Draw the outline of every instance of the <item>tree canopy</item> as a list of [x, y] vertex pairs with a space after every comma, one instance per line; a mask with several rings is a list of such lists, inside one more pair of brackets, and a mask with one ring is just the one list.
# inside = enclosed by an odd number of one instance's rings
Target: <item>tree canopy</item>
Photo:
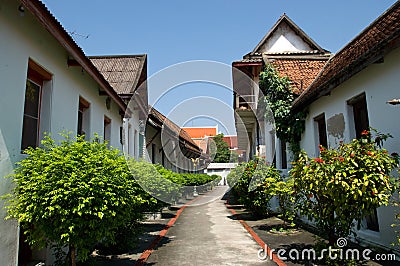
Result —
[[210, 154], [215, 154], [215, 156], [213, 162], [216, 163], [223, 163], [236, 162], [238, 157], [236, 153], [230, 151], [229, 146], [223, 139], [225, 135], [221, 133], [213, 137], [213, 140], [215, 145], [211, 145], [210, 150]]

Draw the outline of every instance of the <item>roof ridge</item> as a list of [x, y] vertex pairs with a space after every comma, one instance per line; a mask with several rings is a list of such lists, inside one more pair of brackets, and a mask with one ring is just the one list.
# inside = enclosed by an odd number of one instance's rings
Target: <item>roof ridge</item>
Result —
[[[365, 65], [359, 65], [361, 58], [369, 56], [381, 46], [386, 44], [395, 38], [400, 35], [399, 25], [388, 33], [375, 41], [378, 43], [370, 44], [366, 43], [368, 36], [374, 32], [374, 30], [379, 30], [379, 25], [383, 22], [392, 21], [390, 18], [393, 13], [397, 15], [393, 21], [398, 21], [398, 17], [400, 12], [400, 1], [397, 1], [364, 29], [341, 49], [329, 59], [318, 75], [310, 85], [292, 104], [292, 108], [297, 108], [301, 105], [310, 101], [317, 95], [322, 92], [322, 87], [331, 86], [328, 91], [332, 90], [341, 83], [328, 85], [336, 78], [342, 77], [344, 72], [348, 73], [348, 77], [340, 82], [342, 83], [353, 75], [355, 74], [350, 71], [360, 71], [371, 63], [364, 62]], [[348, 59], [346, 53], [352, 52], [353, 53], [357, 52], [357, 46], [363, 45], [365, 51], [358, 54], [353, 58]], [[340, 69], [332, 74], [335, 65], [339, 65]], [[358, 70], [354, 70], [354, 65], [357, 64]], [[342, 65], [340, 60], [345, 61]], [[385, 29], [388, 25], [384, 25]], [[353, 64], [353, 70], [351, 68]]]
[[[162, 124], [164, 127], [164, 125], [169, 128], [169, 129], [175, 133], [180, 137], [191, 144], [193, 146], [200, 150], [200, 149], [196, 143], [191, 138], [189, 133], [179, 126], [178, 125], [155, 108], [153, 107], [152, 106], [150, 112], [153, 112], [162, 119], [164, 120]], [[172, 124], [172, 125], [177, 128], [170, 128], [172, 127], [164, 122], [165, 121], [166, 121]], [[179, 129], [179, 132], [176, 132], [177, 129]], [[184, 133], [187, 136], [183, 137]]]
[[358, 34], [343, 46], [340, 50], [336, 52], [334, 57], [337, 56], [338, 56], [342, 53], [353, 43], [358, 39], [360, 38], [368, 31], [374, 26], [376, 25], [378, 21], [382, 19], [396, 8], [396, 6], [400, 5], [400, 1], [396, 1], [394, 4], [385, 11], [378, 17], [374, 20], [365, 28]]
[[147, 54], [130, 54], [128, 55], [102, 55], [86, 56], [90, 59], [107, 58], [134, 58], [143, 57], [147, 57]]
[[308, 35], [292, 20], [290, 19], [286, 13], [283, 13], [277, 21], [273, 26], [261, 40], [256, 46], [251, 53], [252, 54], [256, 53], [257, 51], [265, 42], [275, 31], [281, 23], [285, 20], [292, 29], [303, 38], [306, 43], [310, 44], [316, 48], [320, 51], [325, 51], [326, 53], [326, 50], [321, 47]]

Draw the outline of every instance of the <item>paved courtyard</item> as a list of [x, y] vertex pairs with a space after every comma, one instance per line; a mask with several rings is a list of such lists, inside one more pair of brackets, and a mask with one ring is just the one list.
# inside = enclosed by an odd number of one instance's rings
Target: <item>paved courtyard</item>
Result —
[[158, 246], [153, 252], [145, 264], [150, 265], [154, 264], [159, 265], [277, 265], [270, 261], [262, 261], [258, 259], [258, 251], [260, 247], [252, 238], [251, 236], [233, 216], [224, 204], [225, 200], [223, 197], [228, 188], [227, 186], [216, 187], [212, 192], [205, 195], [201, 195], [183, 211], [174, 225], [169, 230]]

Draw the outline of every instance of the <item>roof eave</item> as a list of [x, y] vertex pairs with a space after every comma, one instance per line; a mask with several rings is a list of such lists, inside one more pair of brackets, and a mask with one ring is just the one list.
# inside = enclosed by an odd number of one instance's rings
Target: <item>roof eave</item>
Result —
[[263, 63], [261, 62], [233, 62], [232, 65], [234, 67], [238, 67], [253, 66], [262, 66]]
[[135, 80], [133, 83], [131, 88], [131, 92], [134, 93], [138, 88], [141, 84], [139, 84], [140, 77], [142, 76], [143, 71], [145, 71], [145, 67], [147, 66], [147, 55], [145, 54], [144, 53], [143, 58], [140, 63], [139, 69], [139, 73], [140, 74], [136, 75]]
[[82, 67], [100, 86], [117, 104], [125, 113], [127, 106], [101, 74], [97, 69], [90, 61], [86, 56], [80, 47], [75, 43], [71, 37], [45, 6], [44, 4], [39, 1], [24, 0], [20, 0], [24, 7], [30, 11], [33, 15], [42, 25], [60, 44]]
[[[335, 75], [323, 84], [316, 88], [313, 88], [313, 84], [312, 84], [293, 102], [292, 107], [292, 111], [303, 109], [321, 97], [328, 94], [337, 87], [344, 82], [370, 65], [380, 60], [387, 54], [391, 51], [399, 47], [400, 47], [400, 39], [399, 34], [395, 34], [398, 36], [390, 41], [384, 45], [380, 45], [369, 51], [359, 58], [346, 68], [342, 69], [339, 73]], [[320, 76], [317, 76], [313, 83], [317, 80]], [[320, 73], [321, 75], [323, 68]]]

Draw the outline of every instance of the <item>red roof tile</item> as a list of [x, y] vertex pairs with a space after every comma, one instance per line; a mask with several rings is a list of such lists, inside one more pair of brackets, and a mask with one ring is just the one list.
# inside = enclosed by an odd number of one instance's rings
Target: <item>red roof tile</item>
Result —
[[330, 57], [320, 56], [320, 59], [307, 59], [307, 57], [298, 58], [292, 57], [286, 57], [282, 56], [282, 57], [274, 59], [267, 59], [275, 68], [278, 72], [281, 77], [285, 76], [289, 78], [291, 82], [291, 86], [292, 90], [295, 94], [300, 95], [313, 81], [326, 63]]
[[217, 135], [217, 127], [183, 127], [183, 128], [190, 136], [190, 137], [195, 139], [198, 138], [204, 138], [207, 136], [213, 136]]
[[193, 151], [198, 154], [202, 153], [201, 152], [200, 149], [192, 139], [188, 133], [162, 114], [157, 110], [155, 108], [151, 108], [151, 110], [149, 116], [150, 120], [152, 118], [156, 120], [156, 122], [160, 128], [162, 127], [166, 127], [172, 132], [178, 136], [179, 136], [179, 138], [185, 142], [185, 147]]
[[222, 140], [228, 144], [230, 149], [238, 148], [238, 145], [237, 136], [224, 136]]
[[334, 56], [328, 62], [313, 83], [304, 91], [300, 97], [296, 99], [293, 105], [293, 109], [297, 109], [306, 106], [322, 96], [327, 94], [336, 87], [369, 65], [383, 58], [388, 53], [400, 45], [399, 34], [400, 36], [400, 1], [398, 1], [356, 37], [351, 41]]

